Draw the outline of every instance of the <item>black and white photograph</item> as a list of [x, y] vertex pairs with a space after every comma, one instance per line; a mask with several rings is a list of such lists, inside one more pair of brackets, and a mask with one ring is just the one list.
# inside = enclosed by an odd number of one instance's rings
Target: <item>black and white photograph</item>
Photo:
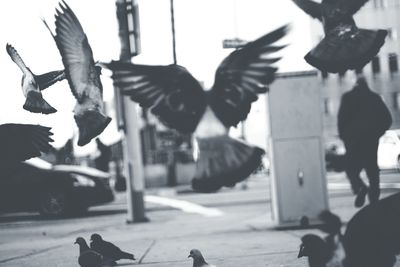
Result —
[[0, 63], [2, 71], [0, 105], [0, 267], [107, 267], [116, 266], [183, 267], [238, 267], [400, 267], [400, 0], [36, 0], [0, 1]]

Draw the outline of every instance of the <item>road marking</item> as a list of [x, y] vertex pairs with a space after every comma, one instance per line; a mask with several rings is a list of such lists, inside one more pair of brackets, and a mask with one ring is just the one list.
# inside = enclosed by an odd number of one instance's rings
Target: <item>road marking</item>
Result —
[[[328, 189], [351, 189], [351, 187], [349, 183], [328, 183]], [[380, 188], [383, 189], [400, 189], [400, 183], [380, 183]]]
[[190, 213], [195, 213], [200, 214], [206, 217], [213, 217], [222, 216], [224, 213], [218, 209], [214, 208], [209, 208], [187, 201], [174, 199], [156, 196], [148, 195], [146, 196], [145, 197], [145, 201], [156, 204], [173, 207], [174, 208], [179, 209], [185, 212]]

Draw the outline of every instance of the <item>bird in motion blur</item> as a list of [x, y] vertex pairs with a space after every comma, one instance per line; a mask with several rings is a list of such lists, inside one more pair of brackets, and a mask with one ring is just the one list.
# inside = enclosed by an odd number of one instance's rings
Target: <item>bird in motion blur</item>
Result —
[[295, 4], [312, 17], [321, 21], [324, 27], [325, 37], [305, 56], [305, 60], [310, 64], [320, 70], [333, 73], [342, 73], [350, 69], [360, 70], [377, 54], [384, 43], [387, 34], [387, 30], [370, 30], [358, 28], [352, 16], [369, 0], [322, 0], [321, 4], [310, 0], [293, 0]]
[[49, 152], [52, 147], [50, 144], [53, 140], [50, 136], [54, 134], [50, 130], [51, 128], [38, 125], [22, 124], [2, 124], [0, 127], [0, 167], [6, 167], [12, 164], [35, 157], [40, 156], [42, 152]]
[[65, 79], [65, 74], [63, 70], [49, 72], [41, 75], [37, 75], [33, 74], [31, 70], [27, 67], [19, 54], [15, 48], [11, 45], [7, 43], [6, 48], [7, 52], [11, 58], [20, 69], [23, 73], [22, 80], [21, 84], [23, 93], [26, 99], [23, 108], [31, 112], [38, 113], [48, 114], [55, 113], [57, 110], [44, 100], [41, 91], [47, 88], [52, 85], [58, 81]]
[[54, 39], [61, 55], [63, 64], [65, 68], [65, 74], [69, 84], [72, 93], [77, 101], [74, 111], [74, 118], [79, 130], [78, 146], [83, 146], [90, 142], [93, 138], [102, 133], [112, 119], [104, 115], [104, 104], [102, 99], [103, 89], [100, 78], [101, 70], [101, 66], [96, 66], [93, 58], [93, 54], [86, 35], [77, 17], [68, 5], [63, 1], [59, 5], [59, 9], [56, 9], [55, 21], [56, 29], [56, 34], [54, 35], [44, 20], [47, 29], [48, 28]]
[[230, 126], [236, 126], [241, 121], [245, 120], [251, 108], [251, 104], [258, 99], [257, 95], [268, 91], [267, 85], [273, 81], [277, 68], [272, 65], [281, 58], [273, 54], [286, 46], [274, 44], [287, 34], [288, 26], [283, 26], [232, 52], [223, 60], [216, 71], [214, 84], [210, 91], [204, 91], [199, 82], [182, 66], [176, 64], [155, 66], [134, 64], [117, 61], [101, 64], [113, 72], [114, 85], [121, 89], [122, 94], [129, 95], [133, 101], [137, 102], [144, 108], [150, 109], [153, 114], [165, 125], [182, 133], [193, 133], [197, 140], [199, 151], [195, 176], [192, 181], [192, 186], [195, 191], [202, 192], [214, 192], [225, 186], [230, 187], [245, 179], [260, 165], [262, 156], [265, 152], [260, 148], [249, 145], [244, 142], [229, 137], [228, 133]]

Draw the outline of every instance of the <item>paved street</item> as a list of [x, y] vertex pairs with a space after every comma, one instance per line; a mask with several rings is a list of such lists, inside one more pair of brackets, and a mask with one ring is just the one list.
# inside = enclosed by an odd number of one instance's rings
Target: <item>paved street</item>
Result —
[[[100, 233], [107, 240], [115, 242], [123, 249], [135, 253], [136, 262], [122, 261], [120, 265], [127, 266], [141, 264], [148, 266], [192, 266], [191, 259], [186, 258], [191, 248], [199, 248], [209, 262], [221, 266], [308, 266], [305, 259], [297, 259], [299, 237], [309, 232], [320, 233], [316, 230], [275, 230], [272, 226], [268, 178], [259, 176], [250, 179], [244, 191], [241, 186], [215, 194], [186, 194], [184, 188], [178, 188], [182, 193], [177, 194], [172, 189], [148, 190], [146, 199], [147, 215], [151, 222], [138, 224], [126, 224], [125, 194], [118, 194], [116, 201], [108, 205], [92, 208], [85, 217], [55, 220], [43, 220], [38, 215], [31, 213], [5, 214], [0, 217], [0, 266], [77, 266], [78, 247], [73, 244], [77, 235], [88, 239], [93, 232]], [[344, 222], [348, 221], [357, 210], [353, 207], [353, 198], [343, 174], [331, 174], [328, 179], [329, 197], [331, 209], [342, 217]], [[382, 187], [400, 188], [400, 175], [394, 172], [382, 174]], [[384, 195], [400, 190], [400, 189], [384, 189]]]

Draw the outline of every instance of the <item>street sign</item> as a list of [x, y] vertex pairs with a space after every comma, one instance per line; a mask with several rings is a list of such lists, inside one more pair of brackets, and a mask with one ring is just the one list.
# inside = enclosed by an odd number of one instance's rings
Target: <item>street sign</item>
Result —
[[223, 42], [223, 48], [240, 48], [247, 44], [247, 41], [237, 38], [233, 38], [235, 39], [224, 39]]

